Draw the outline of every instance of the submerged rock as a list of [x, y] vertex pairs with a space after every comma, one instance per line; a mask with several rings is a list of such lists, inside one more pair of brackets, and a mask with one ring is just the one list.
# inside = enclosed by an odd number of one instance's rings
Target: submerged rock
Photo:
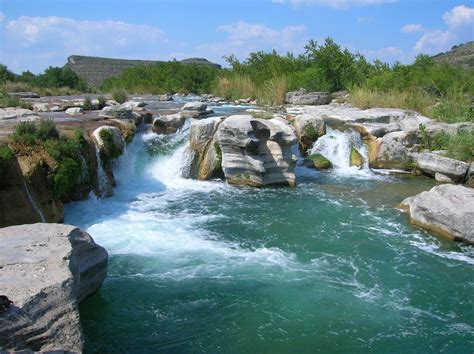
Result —
[[458, 185], [445, 184], [435, 187], [428, 191], [406, 199], [400, 205], [409, 209], [410, 217], [411, 224], [413, 224], [454, 240], [464, 241], [468, 243], [474, 244], [474, 189]]
[[276, 184], [295, 186], [295, 180], [294, 169], [296, 158], [291, 152], [291, 146], [297, 142], [296, 137], [291, 128], [284, 123], [277, 119], [266, 120], [256, 119], [249, 115], [235, 115], [227, 118], [220, 124], [217, 130], [217, 139], [222, 155], [222, 167], [226, 180], [232, 184], [253, 186], [257, 187]]
[[2, 293], [14, 303], [0, 313], [0, 350], [18, 350], [29, 349], [33, 351], [44, 351], [63, 350], [75, 352], [81, 352], [83, 348], [83, 338], [79, 320], [78, 304], [98, 289], [106, 276], [108, 256], [104, 248], [96, 244], [89, 234], [75, 226], [56, 224], [35, 224], [9, 227], [0, 229], [0, 244], [2, 251], [0, 255], [0, 282], [2, 286]]
[[305, 165], [310, 167], [314, 167], [319, 170], [324, 170], [332, 168], [333, 166], [330, 160], [329, 160], [321, 154], [317, 153], [313, 154], [312, 154], [305, 159]]
[[359, 169], [363, 168], [364, 164], [364, 159], [360, 152], [358, 151], [353, 147], [351, 149], [350, 156], [349, 165], [358, 167]]
[[330, 103], [332, 99], [331, 95], [327, 92], [307, 92], [304, 89], [300, 90], [286, 93], [285, 98], [285, 102], [289, 104], [302, 105], [325, 105]]

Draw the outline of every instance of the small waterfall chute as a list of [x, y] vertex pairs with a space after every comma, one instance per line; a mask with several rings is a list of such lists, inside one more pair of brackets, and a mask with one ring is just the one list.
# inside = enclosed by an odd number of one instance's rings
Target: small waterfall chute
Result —
[[[353, 130], [340, 131], [328, 127], [325, 135], [319, 138], [308, 152], [310, 154], [320, 154], [330, 161], [337, 172], [343, 174], [365, 174], [370, 173], [368, 162], [368, 150], [359, 133]], [[354, 163], [356, 159], [358, 163]]]
[[97, 178], [97, 188], [96, 195], [99, 197], [103, 197], [109, 195], [112, 187], [111, 188], [110, 182], [103, 167], [99, 149], [96, 145], [95, 150], [96, 150], [97, 172], [96, 170]]

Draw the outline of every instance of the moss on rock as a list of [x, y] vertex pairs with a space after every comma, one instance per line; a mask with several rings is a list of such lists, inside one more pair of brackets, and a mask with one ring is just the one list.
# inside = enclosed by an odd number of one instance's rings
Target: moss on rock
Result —
[[318, 169], [323, 170], [332, 168], [333, 166], [330, 160], [329, 160], [321, 154], [320, 153], [316, 153], [311, 155], [306, 158], [307, 161], [312, 163], [316, 169]]

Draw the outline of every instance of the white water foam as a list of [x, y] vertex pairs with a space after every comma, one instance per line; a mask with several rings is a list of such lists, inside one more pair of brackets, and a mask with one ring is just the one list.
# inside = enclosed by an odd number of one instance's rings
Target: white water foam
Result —
[[[230, 242], [207, 230], [205, 225], [208, 221], [225, 217], [217, 211], [213, 213], [203, 213], [186, 209], [187, 200], [199, 198], [210, 193], [239, 193], [236, 189], [224, 183], [215, 181], [200, 181], [184, 178], [191, 158], [188, 140], [189, 122], [173, 136], [163, 136], [152, 133], [138, 134], [127, 148], [127, 153], [115, 162], [115, 175], [117, 184], [113, 197], [101, 199], [91, 198], [87, 202], [69, 204], [66, 222], [86, 227], [97, 242], [106, 247], [111, 254], [132, 254], [153, 257], [155, 263], [159, 264], [160, 270], [153, 272], [153, 276], [170, 277], [177, 280], [192, 277], [223, 277], [255, 273], [263, 267], [272, 273], [271, 269], [278, 269], [277, 274], [283, 270], [293, 270], [298, 268], [295, 255], [276, 248], [262, 246], [252, 249], [244, 248], [237, 243]], [[167, 153], [151, 158], [145, 151], [146, 145], [158, 142]]]
[[[334, 168], [334, 172], [340, 175], [343, 175], [359, 177], [373, 177], [374, 175], [369, 168], [368, 163], [368, 151], [367, 147], [363, 142], [359, 133], [353, 130], [340, 131], [327, 127], [326, 134], [318, 139], [307, 153], [314, 154], [318, 153], [330, 160]], [[350, 166], [350, 157], [352, 148], [356, 149], [363, 156], [363, 164], [362, 168], [355, 166]]]

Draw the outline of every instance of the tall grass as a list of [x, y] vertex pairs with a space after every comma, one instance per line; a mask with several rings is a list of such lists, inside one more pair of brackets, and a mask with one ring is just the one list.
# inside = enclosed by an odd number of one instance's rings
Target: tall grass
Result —
[[382, 91], [369, 89], [365, 87], [354, 87], [349, 90], [350, 94], [349, 98], [349, 102], [353, 105], [360, 108], [365, 109], [377, 107], [390, 108], [399, 108], [417, 111], [421, 114], [427, 116], [432, 116], [433, 111], [433, 107], [436, 102], [434, 98], [428, 94], [418, 89], [404, 90], [396, 90]]
[[236, 100], [242, 98], [250, 98], [258, 100], [259, 104], [274, 105], [278, 105], [283, 104], [288, 85], [287, 79], [283, 76], [279, 77], [275, 77], [264, 82], [260, 85], [257, 85], [249, 76], [241, 75], [236, 75], [229, 77], [220, 77], [217, 81], [213, 93], [228, 100]]

